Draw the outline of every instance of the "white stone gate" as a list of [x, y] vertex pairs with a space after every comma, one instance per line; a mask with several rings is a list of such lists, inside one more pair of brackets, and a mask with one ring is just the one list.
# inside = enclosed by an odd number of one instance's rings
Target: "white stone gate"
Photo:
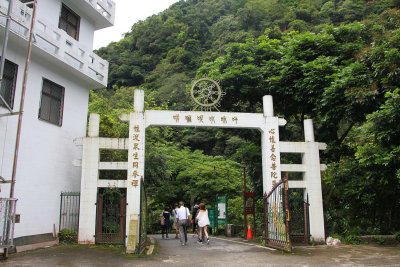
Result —
[[[99, 138], [99, 114], [90, 114], [88, 137], [77, 140], [77, 144], [83, 144], [79, 233], [79, 243], [95, 243], [96, 210], [95, 206], [98, 188], [110, 186], [127, 189], [126, 230], [126, 247], [127, 253], [133, 253], [138, 242], [140, 207], [140, 187], [141, 179], [144, 175], [145, 153], [145, 129], [150, 126], [205, 127], [258, 129], [261, 133], [262, 143], [263, 193], [269, 192], [272, 188], [281, 178], [281, 172], [303, 172], [303, 181], [289, 181], [289, 188], [304, 188], [304, 196], [309, 195], [310, 207], [310, 236], [319, 242], [325, 239], [321, 183], [321, 171], [326, 167], [320, 164], [319, 151], [326, 148], [325, 144], [315, 142], [312, 120], [304, 120], [305, 142], [279, 142], [279, 126], [286, 125], [286, 120], [274, 116], [272, 96], [263, 96], [263, 113], [237, 113], [198, 111], [168, 111], [144, 110], [144, 90], [135, 90], [134, 101], [134, 112], [120, 116], [121, 121], [129, 121], [129, 138]], [[128, 162], [100, 162], [99, 153], [100, 149], [128, 150]], [[99, 180], [99, 170], [127, 170], [127, 180]], [[280, 164], [280, 153], [297, 153], [302, 155], [302, 164]]]

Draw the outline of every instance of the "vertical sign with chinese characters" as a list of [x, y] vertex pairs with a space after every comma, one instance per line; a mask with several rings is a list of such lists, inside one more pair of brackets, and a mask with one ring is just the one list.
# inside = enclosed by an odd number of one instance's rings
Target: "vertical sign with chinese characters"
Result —
[[143, 172], [142, 172], [140, 167], [142, 167], [143, 162], [142, 158], [144, 153], [144, 150], [142, 144], [142, 140], [144, 136], [144, 133], [141, 133], [141, 126], [143, 127], [144, 126], [138, 124], [134, 124], [133, 127], [133, 131], [131, 139], [132, 143], [132, 148], [131, 146], [132, 152], [131, 151], [132, 168], [131, 177], [130, 181], [133, 186], [138, 186], [140, 180], [142, 176], [143, 178]]
[[276, 139], [276, 133], [277, 129], [273, 128], [269, 128], [271, 129], [268, 129], [268, 143], [267, 148], [270, 152], [270, 156], [269, 156], [271, 163], [269, 167], [270, 167], [270, 172], [269, 170], [272, 186], [273, 188], [277, 183], [278, 176], [277, 173], [277, 163], [276, 148], [278, 144], [279, 139]]
[[127, 236], [127, 250], [134, 251], [138, 241], [140, 204], [140, 185], [141, 181], [144, 176], [145, 136], [145, 121], [143, 112], [130, 112], [129, 137], [128, 162], [127, 189], [127, 230], [126, 228]]
[[278, 118], [270, 118], [268, 123], [266, 123], [266, 127], [263, 131], [263, 143], [262, 147], [263, 153], [263, 180], [264, 193], [270, 192], [273, 187], [280, 181], [281, 177], [280, 159], [279, 138], [279, 126], [277, 122], [274, 121]]

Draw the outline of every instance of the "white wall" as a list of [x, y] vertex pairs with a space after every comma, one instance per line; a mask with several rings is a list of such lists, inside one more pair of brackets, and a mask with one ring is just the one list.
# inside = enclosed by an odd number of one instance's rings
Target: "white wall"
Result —
[[[61, 191], [80, 191], [80, 168], [72, 167], [72, 160], [81, 157], [82, 150], [74, 145], [73, 140], [77, 137], [85, 136], [88, 104], [88, 89], [73, 79], [67, 78], [61, 69], [56, 69], [52, 66], [40, 66], [40, 60], [34, 56], [31, 59], [26, 91], [16, 178], [15, 197], [19, 199], [17, 205], [17, 213], [21, 215], [21, 223], [15, 225], [15, 237], [53, 232], [53, 223], [58, 230]], [[40, 101], [43, 77], [65, 87], [62, 127], [38, 119]], [[0, 163], [3, 162], [0, 175], [8, 179], [11, 175], [15, 136], [18, 116], [0, 117]], [[14, 111], [18, 111], [22, 84], [24, 65], [24, 57], [17, 55], [22, 52], [8, 49], [7, 54], [8, 59], [18, 64], [18, 72], [16, 94], [14, 102]], [[9, 197], [9, 187], [2, 186], [1, 197]], [[0, 112], [4, 114], [4, 109]]]
[[[0, 176], [1, 176], [7, 179], [11, 178], [12, 172], [13, 157], [14, 153], [15, 139], [17, 127], [18, 116], [12, 116], [0, 117]], [[23, 51], [18, 51], [19, 53], [9, 51], [6, 56], [6, 59], [18, 65], [18, 69], [16, 87], [16, 92], [14, 98], [14, 102], [13, 111], [19, 111], [20, 95], [22, 85], [22, 79], [24, 71], [24, 59], [21, 53]], [[9, 197], [9, 186], [2, 183], [0, 197]], [[0, 115], [8, 112], [9, 111], [5, 108], [0, 107]], [[1, 44], [0, 48], [2, 48]]]
[[[61, 0], [39, 0], [37, 8], [37, 17], [49, 23], [51, 23], [54, 27], [58, 28], [59, 18], [61, 10], [62, 2]], [[93, 49], [93, 41], [95, 28], [92, 22], [86, 19], [85, 15], [78, 9], [77, 9], [67, 4], [65, 5], [75, 12], [80, 17], [79, 42], [83, 44], [88, 48]]]

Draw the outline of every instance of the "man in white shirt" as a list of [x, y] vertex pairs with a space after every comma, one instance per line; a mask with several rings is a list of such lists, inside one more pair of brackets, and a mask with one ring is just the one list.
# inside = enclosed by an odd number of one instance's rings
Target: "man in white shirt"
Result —
[[180, 237], [180, 241], [182, 246], [186, 245], [187, 243], [187, 232], [186, 221], [189, 220], [190, 222], [190, 213], [188, 208], [184, 207], [184, 203], [182, 201], [180, 202], [179, 203], [180, 207], [177, 211], [177, 217], [179, 229]]

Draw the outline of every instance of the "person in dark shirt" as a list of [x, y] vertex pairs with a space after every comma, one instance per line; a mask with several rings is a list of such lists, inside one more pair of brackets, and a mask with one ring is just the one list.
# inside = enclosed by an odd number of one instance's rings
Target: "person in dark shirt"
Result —
[[162, 214], [162, 219], [161, 223], [162, 229], [162, 239], [164, 239], [164, 234], [165, 234], [167, 239], [169, 238], [168, 235], [168, 231], [171, 226], [171, 222], [170, 218], [171, 214], [170, 215], [169, 208], [167, 207], [165, 207], [165, 209], [163, 213]]
[[197, 223], [194, 221], [194, 217], [195, 219], [199, 210], [199, 206], [197, 204], [195, 205], [194, 205], [192, 213], [192, 220], [193, 218], [192, 222], [193, 234], [197, 233], [196, 232], [196, 227]]

